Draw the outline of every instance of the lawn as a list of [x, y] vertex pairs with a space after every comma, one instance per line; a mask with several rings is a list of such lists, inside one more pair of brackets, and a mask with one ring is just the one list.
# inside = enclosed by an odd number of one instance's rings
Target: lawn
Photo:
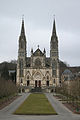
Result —
[[57, 114], [53, 107], [52, 107], [50, 103], [44, 94], [43, 94], [33, 93], [35, 94], [30, 94], [28, 98], [24, 101], [14, 113], [14, 114], [23, 115], [56, 115]]

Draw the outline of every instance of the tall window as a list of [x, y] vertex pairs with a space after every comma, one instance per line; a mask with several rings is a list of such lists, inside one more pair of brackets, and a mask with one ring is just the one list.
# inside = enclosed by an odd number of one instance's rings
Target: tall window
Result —
[[55, 85], [55, 78], [53, 82], [54, 82]]
[[57, 64], [54, 58], [52, 65], [52, 68], [55, 69], [57, 68]]
[[49, 86], [49, 81], [46, 81], [46, 85]]
[[21, 78], [21, 83], [23, 83], [23, 80]]
[[57, 70], [53, 69], [53, 75], [57, 76], [56, 75], [56, 71]]
[[27, 80], [27, 86], [29, 86], [30, 82], [31, 81]]
[[22, 78], [23, 74], [23, 60], [21, 58], [19, 65], [20, 63], [20, 75]]
[[21, 49], [25, 48], [24, 47], [24, 42], [22, 38], [21, 45]]

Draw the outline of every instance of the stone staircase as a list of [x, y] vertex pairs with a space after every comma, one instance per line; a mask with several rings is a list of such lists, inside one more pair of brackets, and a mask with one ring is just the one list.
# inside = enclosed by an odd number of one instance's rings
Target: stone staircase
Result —
[[42, 91], [41, 87], [35, 87], [33, 90], [32, 88], [30, 92], [35, 93], [37, 93], [35, 92], [41, 93]]

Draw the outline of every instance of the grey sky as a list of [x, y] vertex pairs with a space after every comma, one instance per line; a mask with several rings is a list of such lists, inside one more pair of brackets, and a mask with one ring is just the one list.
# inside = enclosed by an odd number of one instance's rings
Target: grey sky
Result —
[[80, 0], [0, 0], [0, 62], [5, 61], [9, 61], [13, 59], [17, 59], [18, 44], [18, 40], [20, 33], [21, 26], [21, 22], [22, 14], [24, 14], [25, 26], [26, 31], [27, 47], [27, 52], [28, 56], [30, 56], [30, 52], [32, 47], [35, 51], [37, 49], [37, 45], [39, 44], [41, 50], [46, 49], [47, 56], [49, 56], [50, 48], [50, 40], [52, 31], [53, 17], [54, 13], [56, 16], [56, 26], [59, 43], [59, 54], [60, 60], [64, 61], [73, 66], [79, 65], [80, 66], [80, 24]]

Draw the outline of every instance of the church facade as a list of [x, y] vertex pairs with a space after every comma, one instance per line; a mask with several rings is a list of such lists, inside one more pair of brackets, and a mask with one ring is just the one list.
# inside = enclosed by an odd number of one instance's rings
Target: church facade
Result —
[[45, 91], [49, 91], [49, 92], [55, 88], [53, 87], [59, 86], [59, 64], [58, 47], [58, 39], [56, 31], [55, 19], [54, 18], [53, 27], [52, 34], [50, 42], [50, 57], [48, 57], [46, 56], [46, 52], [45, 47], [43, 51], [40, 50], [39, 45], [36, 51], [33, 51], [33, 49], [31, 49], [31, 55], [29, 58], [27, 55], [27, 42], [25, 32], [24, 24], [24, 20], [22, 20], [21, 32], [19, 38], [19, 47], [18, 52], [17, 69], [17, 77], [16, 84], [19, 85], [27, 91], [30, 91], [31, 89], [38, 88], [38, 87]]

